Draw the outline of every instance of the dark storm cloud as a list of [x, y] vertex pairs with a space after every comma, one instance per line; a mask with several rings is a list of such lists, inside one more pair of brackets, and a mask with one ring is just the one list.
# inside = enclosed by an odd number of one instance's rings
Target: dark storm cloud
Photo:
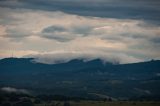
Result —
[[48, 27], [44, 29], [43, 29], [42, 33], [49, 33], [60, 32], [64, 32], [68, 30], [63, 27], [59, 26], [50, 26]]
[[150, 39], [150, 40], [152, 43], [160, 45], [160, 37], [158, 37], [154, 38]]
[[74, 37], [75, 36], [73, 36], [68, 33], [68, 29], [66, 29], [66, 28], [61, 26], [57, 26], [53, 25], [54, 26], [50, 26], [43, 29], [41, 33], [41, 36], [49, 39], [53, 39], [59, 41], [60, 42], [64, 42], [72, 40]]
[[83, 36], [88, 36], [91, 32], [93, 29], [93, 27], [91, 26], [85, 25], [81, 25], [83, 26], [72, 26], [71, 31], [72, 29], [72, 33], [77, 34], [81, 34]]
[[93, 28], [92, 26], [78, 25], [80, 26], [76, 25], [78, 26], [75, 25], [66, 27], [64, 26], [53, 25], [48, 27], [47, 27], [42, 30], [41, 32], [41, 36], [47, 38], [56, 40], [62, 42], [64, 42], [72, 40], [77, 37], [80, 36], [89, 36], [90, 32], [94, 29]]
[[2, 7], [19, 8], [23, 8], [34, 9], [50, 11], [62, 11], [68, 13], [80, 15], [85, 16], [105, 17], [113, 18], [128, 19], [137, 19], [144, 20], [150, 23], [157, 24], [159, 25], [160, 24], [159, 19], [160, 21], [160, 7], [159, 9], [160, 4], [160, 0], [12, 0], [15, 3], [11, 3], [11, 0], [7, 0], [1, 0], [0, 6]]

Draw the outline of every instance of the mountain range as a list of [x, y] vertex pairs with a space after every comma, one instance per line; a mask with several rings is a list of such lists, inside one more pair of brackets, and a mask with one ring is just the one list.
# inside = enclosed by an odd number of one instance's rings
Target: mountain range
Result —
[[102, 60], [98, 59], [88, 61], [84, 61], [80, 59], [76, 59], [63, 63], [52, 64], [36, 63], [34, 58], [5, 58], [0, 60], [0, 88], [8, 87], [18, 89], [24, 89], [29, 92], [36, 95], [39, 94], [51, 94], [56, 95], [54, 94], [69, 96], [73, 96], [89, 98], [96, 98], [111, 97], [117, 99], [124, 99], [144, 97], [153, 97], [160, 99], [160, 60], [153, 60], [145, 62], [134, 63], [126, 64], [113, 64], [109, 62], [104, 63]]

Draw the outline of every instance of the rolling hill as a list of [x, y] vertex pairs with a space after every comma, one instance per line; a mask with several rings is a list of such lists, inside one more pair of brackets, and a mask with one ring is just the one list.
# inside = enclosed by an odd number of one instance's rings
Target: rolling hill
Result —
[[31, 93], [36, 94], [55, 94], [69, 96], [73, 96], [89, 98], [101, 98], [110, 97], [118, 99], [140, 98], [141, 97], [153, 97], [160, 99], [160, 70], [160, 60], [155, 60], [144, 62], [128, 64], [113, 64], [108, 62], [104, 63], [99, 59], [92, 60], [84, 62], [83, 60], [75, 59], [65, 63], [49, 64], [44, 64], [35, 62], [33, 58], [6, 58], [0, 60], [0, 88], [7, 87], [19, 89], [24, 89]]

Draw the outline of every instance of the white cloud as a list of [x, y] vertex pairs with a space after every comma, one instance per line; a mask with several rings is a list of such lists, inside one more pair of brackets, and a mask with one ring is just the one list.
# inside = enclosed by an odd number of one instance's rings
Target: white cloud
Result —
[[[158, 60], [160, 57], [159, 53], [160, 51], [160, 43], [151, 42], [151, 39], [159, 39], [160, 35], [160, 26], [151, 26], [143, 21], [126, 19], [127, 20], [107, 18], [87, 17], [68, 14], [61, 12], [57, 11], [51, 12], [26, 9], [14, 9], [4, 8], [0, 7], [0, 12], [4, 14], [0, 18], [0, 54], [1, 58], [4, 57], [8, 57], [13, 50], [15, 56], [20, 57], [26, 55], [30, 55], [34, 56], [39, 57], [38, 61], [50, 63], [54, 63], [54, 62], [62, 59], [67, 61], [74, 58], [101, 58], [105, 60], [110, 60], [114, 61], [116, 59], [123, 63], [142, 61], [153, 58]], [[53, 28], [48, 33], [43, 31], [48, 28]], [[61, 28], [61, 30], [57, 30], [57, 26]]]

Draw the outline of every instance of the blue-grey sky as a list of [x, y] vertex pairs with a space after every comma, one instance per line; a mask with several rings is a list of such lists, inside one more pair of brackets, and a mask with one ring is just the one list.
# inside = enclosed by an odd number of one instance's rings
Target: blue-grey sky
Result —
[[76, 58], [92, 59], [96, 58], [100, 58], [107, 61], [120, 61], [120, 63], [128, 63], [132, 62], [145, 61], [151, 59], [160, 59], [160, 14], [160, 0], [0, 0], [0, 58], [10, 57], [13, 51], [15, 57], [36, 57], [38, 62], [53, 63], [58, 60], [68, 60]]

